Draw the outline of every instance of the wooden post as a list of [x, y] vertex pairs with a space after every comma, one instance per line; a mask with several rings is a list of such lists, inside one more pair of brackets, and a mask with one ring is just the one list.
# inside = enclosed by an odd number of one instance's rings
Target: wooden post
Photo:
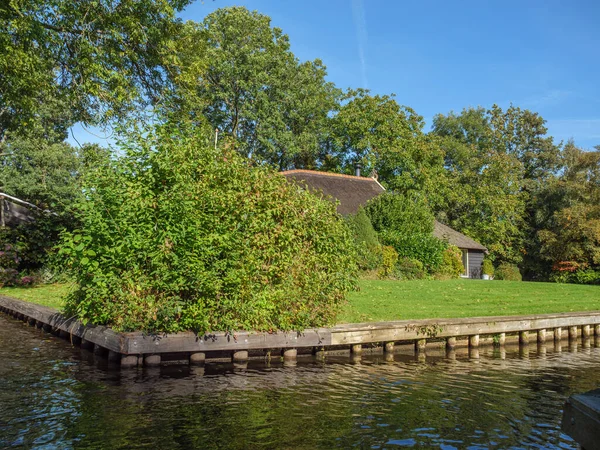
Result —
[[590, 329], [590, 325], [586, 325], [582, 326], [582, 337], [585, 338], [589, 338], [591, 334]]
[[556, 341], [560, 341], [562, 338], [562, 328], [560, 327], [558, 327], [554, 329], [554, 340]]
[[292, 349], [288, 348], [289, 349], [283, 349], [282, 354], [285, 362], [285, 360], [291, 361], [296, 360], [297, 356], [297, 349]]
[[537, 333], [537, 339], [538, 343], [545, 343], [546, 341], [546, 330], [544, 329], [539, 329]]
[[233, 363], [234, 362], [238, 362], [247, 361], [249, 357], [248, 355], [248, 351], [246, 350], [241, 350], [239, 351], [235, 351], [232, 356]]
[[596, 336], [600, 336], [600, 324], [598, 324], [594, 326], [594, 331]]
[[470, 346], [468, 351], [469, 359], [473, 359], [477, 360], [480, 358], [480, 354], [479, 349], [477, 346], [473, 347]]
[[426, 349], [426, 339], [420, 339], [415, 341], [415, 352], [418, 353], [424, 352]]
[[126, 368], [136, 367], [138, 364], [138, 357], [135, 355], [121, 355], [121, 367]]
[[479, 347], [479, 335], [471, 335], [473, 336], [469, 336], [469, 347], [471, 348], [475, 348]]
[[191, 353], [189, 360], [190, 365], [201, 365], [205, 363], [206, 356], [205, 353], [201, 352]]
[[562, 347], [561, 340], [555, 340], [554, 343], [554, 352], [557, 353], [561, 353], [562, 351]]
[[144, 357], [143, 362], [144, 366], [152, 367], [159, 366], [161, 362], [161, 356], [159, 355], [144, 355]]
[[506, 341], [506, 332], [505, 334], [504, 332], [499, 334], [498, 343], [500, 346], [504, 346]]
[[354, 354], [361, 354], [362, 352], [362, 345], [360, 344], [353, 344], [351, 347], [351, 353]]
[[384, 352], [387, 353], [393, 353], [394, 351], [394, 342], [386, 342], [384, 345]]
[[569, 327], [569, 339], [572, 340], [576, 340], [578, 337], [578, 331], [576, 326], [573, 326]]
[[528, 331], [520, 331], [519, 334], [519, 342], [521, 345], [525, 345], [529, 344], [529, 338]]
[[448, 337], [446, 341], [446, 348], [449, 349], [454, 349], [456, 346], [456, 337]]
[[108, 361], [113, 362], [120, 362], [121, 358], [121, 356], [119, 353], [109, 350], [108, 353], [108, 358], [107, 356]]
[[107, 351], [107, 349], [106, 349], [101, 346], [97, 344], [94, 345], [94, 349], [93, 351], [95, 355], [103, 357], [106, 355]]

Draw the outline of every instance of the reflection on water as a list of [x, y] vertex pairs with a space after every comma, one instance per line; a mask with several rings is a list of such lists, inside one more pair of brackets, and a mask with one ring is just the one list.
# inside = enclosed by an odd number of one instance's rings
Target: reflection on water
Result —
[[200, 368], [177, 366], [119, 372], [87, 352], [71, 348], [67, 343], [0, 314], [0, 447], [99, 448], [336, 448], [385, 448], [426, 446], [444, 449], [463, 448], [576, 448], [576, 444], [559, 430], [563, 402], [571, 394], [600, 386], [600, 349], [593, 340], [559, 346], [551, 342], [544, 346], [481, 348], [477, 352], [459, 349], [447, 355], [374, 355], [361, 358], [339, 357], [299, 360], [297, 364], [255, 361], [244, 364], [209, 364]]

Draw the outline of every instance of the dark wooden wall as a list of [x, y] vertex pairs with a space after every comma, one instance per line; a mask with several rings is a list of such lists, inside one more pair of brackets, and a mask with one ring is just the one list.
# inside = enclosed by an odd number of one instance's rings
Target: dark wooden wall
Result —
[[479, 250], [468, 250], [468, 260], [469, 266], [468, 270], [469, 278], [478, 278], [478, 279], [482, 277], [482, 265], [484, 257], [484, 252]]

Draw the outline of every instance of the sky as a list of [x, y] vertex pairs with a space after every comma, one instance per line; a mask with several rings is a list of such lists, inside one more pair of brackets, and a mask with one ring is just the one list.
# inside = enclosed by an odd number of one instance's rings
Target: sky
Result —
[[[241, 5], [271, 17], [273, 26], [281, 28], [290, 38], [291, 49], [300, 60], [321, 59], [328, 69], [328, 79], [341, 88], [368, 88], [375, 94], [395, 94], [398, 102], [412, 108], [425, 118], [427, 132], [435, 115], [474, 106], [490, 107], [495, 103], [505, 108], [511, 104], [540, 113], [546, 119], [549, 132], [557, 141], [573, 138], [578, 146], [588, 149], [600, 144], [600, 1], [590, 0], [450, 1], [368, 0], [202, 0], [198, 0], [180, 14], [182, 19], [200, 22], [207, 14], [222, 6]], [[102, 132], [93, 129], [91, 135], [79, 126], [72, 131], [79, 141], [102, 142]]]

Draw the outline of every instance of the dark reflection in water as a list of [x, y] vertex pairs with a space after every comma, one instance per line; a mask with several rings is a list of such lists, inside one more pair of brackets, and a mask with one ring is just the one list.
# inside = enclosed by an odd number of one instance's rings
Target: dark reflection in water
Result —
[[600, 386], [600, 351], [594, 341], [558, 347], [551, 342], [546, 347], [528, 346], [528, 350], [481, 348], [477, 353], [458, 350], [447, 357], [394, 355], [393, 361], [380, 354], [356, 360], [346, 357], [328, 357], [326, 362], [308, 359], [286, 367], [280, 362], [251, 361], [248, 365], [210, 364], [203, 368], [176, 366], [120, 372], [111, 368], [108, 363], [15, 320], [0, 315], [0, 447], [79, 448], [339, 448], [392, 448], [404, 446], [441, 448], [576, 448], [576, 444], [559, 430], [562, 406], [569, 394]]

